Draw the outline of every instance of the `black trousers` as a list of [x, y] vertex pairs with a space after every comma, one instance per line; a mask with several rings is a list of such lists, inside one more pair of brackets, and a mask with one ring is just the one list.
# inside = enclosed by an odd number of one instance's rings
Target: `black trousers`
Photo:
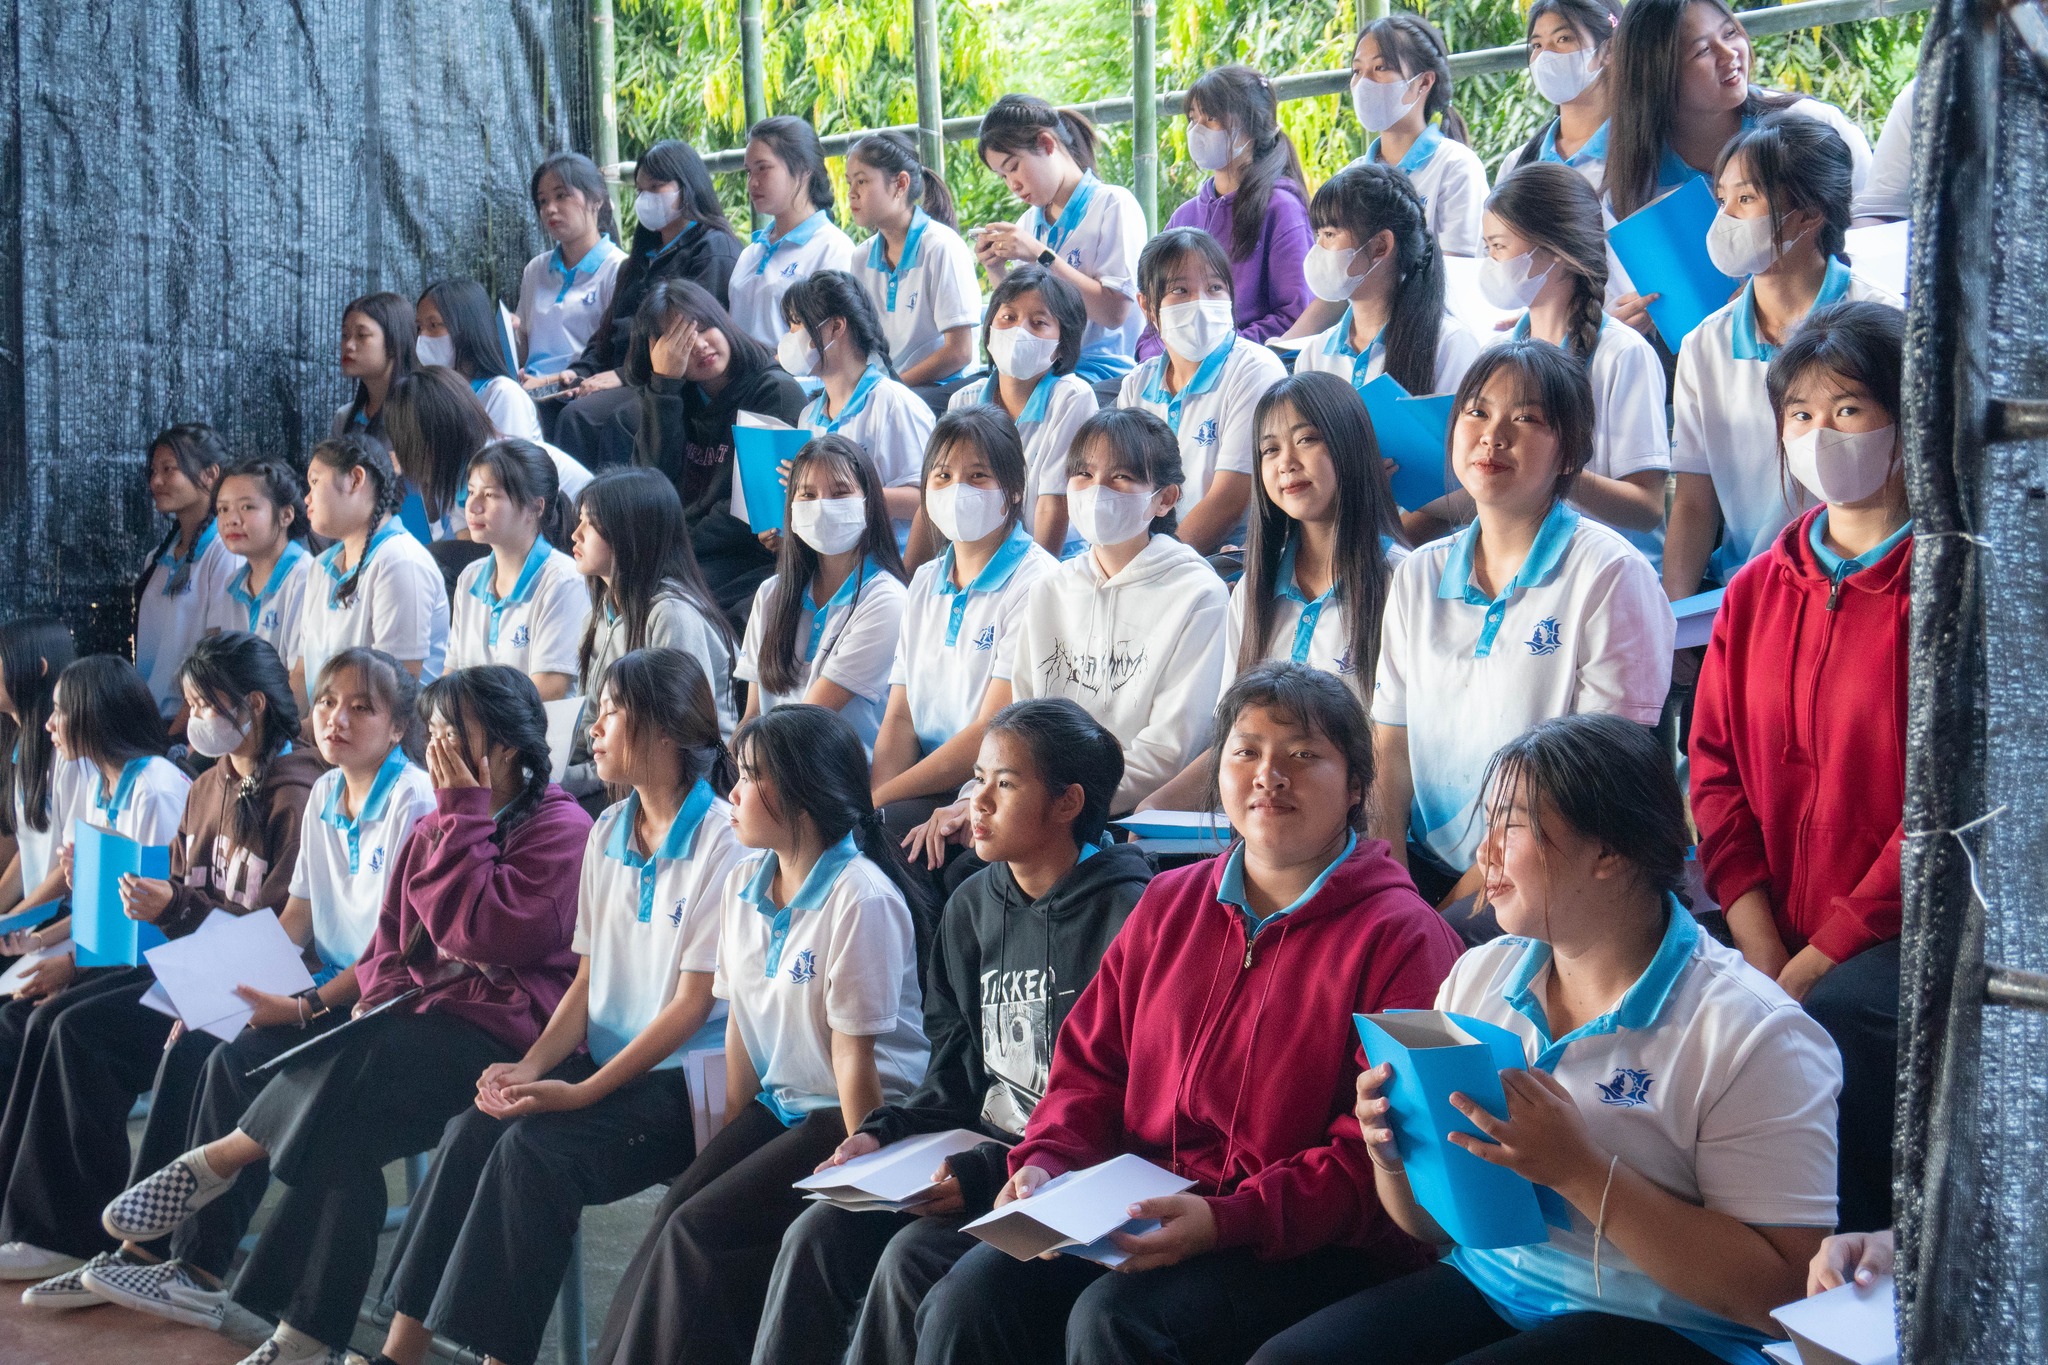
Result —
[[916, 1357], [916, 1314], [926, 1295], [965, 1253], [981, 1243], [960, 1229], [966, 1218], [850, 1211], [819, 1202], [803, 1212], [783, 1238], [754, 1345], [753, 1365], [902, 1365]]
[[[50, 1029], [62, 1007], [89, 998], [124, 969], [93, 968], [78, 972], [71, 985], [53, 997], [37, 1000], [13, 999], [0, 1006], [0, 1183], [12, 1168], [27, 1114], [27, 1101], [33, 1090], [42, 1056], [47, 1047]], [[18, 1086], [23, 1102], [17, 1110], [13, 1100]]]
[[1282, 1262], [1259, 1261], [1243, 1248], [1216, 1252], [1141, 1274], [1120, 1274], [1075, 1256], [1021, 1262], [984, 1243], [969, 1250], [927, 1296], [917, 1318], [917, 1365], [1196, 1365], [1239, 1365], [1268, 1338], [1378, 1278], [1375, 1260], [1356, 1250], [1332, 1248]]
[[258, 1096], [236, 1125], [268, 1151], [271, 1171], [287, 1190], [233, 1285], [235, 1298], [252, 1311], [288, 1324], [336, 1349], [346, 1349], [374, 1267], [377, 1241], [388, 1203], [381, 1169], [390, 1162], [434, 1147], [448, 1119], [474, 1101], [476, 1080], [487, 1065], [514, 1059], [512, 1050], [472, 1023], [439, 1014], [380, 1016], [286, 1067]]
[[[510, 1365], [528, 1365], [537, 1357], [566, 1269], [583, 1207], [614, 1202], [679, 1174], [695, 1153], [691, 1105], [683, 1070], [679, 1067], [643, 1074], [589, 1108], [501, 1121], [471, 1106], [448, 1121], [424, 1186], [416, 1193], [394, 1249], [383, 1297], [385, 1307], [423, 1322], [439, 1335]], [[551, 1073], [553, 1078], [578, 1083], [597, 1069], [587, 1055], [577, 1055]]]
[[1521, 1332], [1495, 1314], [1481, 1293], [1454, 1267], [1441, 1263], [1346, 1298], [1271, 1339], [1254, 1357], [1254, 1365], [1348, 1365], [1368, 1357], [1378, 1365], [1650, 1365], [1712, 1365], [1718, 1358], [1662, 1324], [1598, 1313], [1576, 1313], [1557, 1318], [1530, 1332]]
[[98, 1222], [102, 1208], [121, 1191], [129, 1160], [126, 1120], [137, 1098], [151, 1086], [173, 1020], [139, 1003], [155, 979], [147, 967], [118, 969], [78, 984], [37, 1008], [0, 1127], [10, 1147], [4, 1204], [0, 1204], [0, 1240], [18, 1240], [73, 1256], [88, 1257], [115, 1245]]
[[1892, 1226], [1893, 1133], [1896, 1097], [1897, 1036], [1900, 988], [1900, 943], [1897, 939], [1871, 948], [1834, 967], [1817, 982], [1803, 1002], [1807, 1012], [1827, 1031], [1841, 1053], [1845, 1078], [1838, 1109], [1838, 1227], [1844, 1231], [1875, 1231]]
[[577, 398], [560, 407], [554, 421], [552, 442], [593, 470], [610, 465], [634, 464], [641, 405], [640, 390], [628, 384]]
[[807, 1206], [791, 1182], [812, 1172], [847, 1136], [839, 1109], [820, 1110], [790, 1129], [756, 1100], [721, 1130], [669, 1190], [621, 1280], [592, 1365], [670, 1365], [686, 1359], [693, 1365], [744, 1365], [750, 1359], [760, 1314], [783, 1235]]

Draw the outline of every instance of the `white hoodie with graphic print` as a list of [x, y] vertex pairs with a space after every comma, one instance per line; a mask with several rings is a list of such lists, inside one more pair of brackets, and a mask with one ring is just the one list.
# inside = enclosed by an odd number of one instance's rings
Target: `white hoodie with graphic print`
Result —
[[1014, 699], [1067, 696], [1118, 737], [1124, 749], [1125, 772], [1111, 809], [1122, 815], [1186, 767], [1209, 744], [1213, 713], [1222, 685], [1228, 594], [1222, 581], [1199, 553], [1170, 536], [1158, 535], [1115, 577], [1106, 579], [1091, 549], [1062, 564], [1059, 571], [1034, 584], [993, 675], [1011, 681]]

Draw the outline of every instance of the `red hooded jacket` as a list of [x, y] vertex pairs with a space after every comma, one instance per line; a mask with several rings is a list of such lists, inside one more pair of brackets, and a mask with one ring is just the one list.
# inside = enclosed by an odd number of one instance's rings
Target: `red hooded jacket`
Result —
[[1425, 1264], [1429, 1253], [1397, 1228], [1378, 1205], [1369, 1158], [1353, 1113], [1356, 1077], [1364, 1062], [1351, 1015], [1394, 1008], [1429, 1008], [1460, 947], [1456, 935], [1419, 896], [1382, 841], [1362, 841], [1308, 904], [1262, 929], [1250, 945], [1241, 914], [1216, 899], [1224, 856], [1161, 874], [1150, 883], [1059, 1031], [1045, 1094], [1009, 1160], [1011, 1172], [1032, 1164], [1055, 1176], [1132, 1152], [1193, 1180], [1214, 1213], [1219, 1248], [1248, 1247], [1262, 1260], [1287, 1260], [1333, 1244], [1383, 1251], [1396, 1271]]
[[1818, 507], [1785, 528], [1769, 551], [1739, 571], [1726, 590], [1699, 679], [1690, 739], [1690, 788], [1707, 888], [1724, 907], [1755, 887], [1767, 887], [1775, 922], [1789, 952], [1810, 944], [1835, 963], [1899, 936], [1912, 537], [1836, 586], [1820, 566], [1808, 538]]

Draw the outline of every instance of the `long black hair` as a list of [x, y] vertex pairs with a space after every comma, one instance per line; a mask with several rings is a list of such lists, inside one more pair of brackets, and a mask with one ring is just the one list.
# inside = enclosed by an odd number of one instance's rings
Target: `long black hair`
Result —
[[[668, 138], [649, 147], [636, 161], [636, 177], [643, 176], [654, 183], [673, 184], [678, 188], [679, 210], [706, 228], [734, 235], [709, 171], [700, 155], [689, 143]], [[661, 234], [637, 225], [630, 251], [635, 260], [642, 261], [661, 246]], [[631, 261], [621, 271], [631, 267]]]
[[841, 320], [847, 325], [843, 340], [861, 349], [869, 364], [879, 364], [890, 377], [897, 375], [890, 356], [887, 338], [873, 303], [863, 286], [848, 272], [837, 270], [818, 270], [789, 289], [782, 297], [781, 309], [785, 322], [802, 326], [822, 353], [823, 345], [818, 339], [820, 330], [828, 321]]
[[[15, 801], [18, 796], [27, 829], [41, 832], [51, 829], [56, 754], [46, 728], [59, 677], [77, 656], [69, 627], [54, 618], [27, 617], [0, 624], [0, 682], [13, 705], [17, 717], [0, 714], [0, 833], [17, 838], [23, 831], [16, 826]], [[35, 889], [24, 885], [24, 894]]]
[[398, 746], [415, 764], [424, 762], [425, 729], [420, 710], [421, 685], [411, 672], [389, 653], [366, 646], [358, 646], [340, 651], [324, 663], [317, 678], [307, 685], [314, 706], [345, 670], [353, 670], [363, 686], [389, 714], [399, 735]]
[[417, 370], [391, 387], [383, 411], [390, 447], [399, 468], [420, 494], [429, 520], [438, 521], [458, 504], [470, 462], [496, 435], [491, 419], [469, 384], [453, 369], [431, 365]]
[[[927, 442], [919, 486], [920, 508], [924, 507], [932, 474], [942, 458], [950, 459], [958, 448], [971, 447], [980, 453], [1005, 496], [1009, 508], [1004, 530], [1014, 530], [1024, 519], [1029, 501], [1029, 469], [1016, 425], [1000, 405], [979, 403], [947, 412], [938, 419]], [[943, 540], [934, 523], [933, 534]]]
[[1056, 797], [1070, 786], [1080, 786], [1084, 802], [1070, 829], [1078, 848], [1100, 841], [1126, 766], [1121, 743], [1078, 703], [1067, 697], [1027, 699], [1003, 707], [990, 721], [985, 732], [988, 736], [1002, 734], [1014, 737], [1028, 749], [1038, 776]]
[[551, 173], [568, 189], [582, 197], [595, 208], [597, 228], [601, 235], [616, 238], [618, 230], [611, 197], [600, 170], [588, 156], [572, 151], [561, 151], [546, 157], [533, 171], [529, 184], [529, 199], [538, 210], [542, 179]]
[[[215, 520], [214, 498], [220, 471], [230, 463], [229, 453], [218, 433], [209, 424], [198, 422], [177, 423], [160, 431], [152, 439], [147, 449], [145, 472], [152, 467], [157, 450], [166, 450], [171, 454], [180, 471], [205, 496], [206, 508], [200, 534]], [[139, 605], [162, 556], [176, 545], [181, 529], [174, 518], [172, 524], [145, 562], [132, 590]]]
[[508, 665], [490, 664], [456, 670], [441, 676], [422, 690], [420, 710], [426, 717], [437, 717], [454, 731], [466, 757], [470, 752], [469, 725], [472, 721], [482, 729], [485, 746], [511, 749], [522, 775], [522, 789], [494, 817], [500, 842], [537, 809], [551, 783], [552, 760], [547, 738], [547, 715], [531, 677]]
[[1589, 364], [1604, 323], [1604, 303], [1609, 273], [1605, 230], [1598, 197], [1579, 173], [1559, 162], [1525, 161], [1497, 183], [1484, 205], [1532, 246], [1546, 250], [1558, 259], [1556, 267], [1572, 274], [1573, 286], [1565, 348], [1581, 361]]
[[[401, 295], [388, 291], [379, 291], [351, 300], [343, 309], [343, 327], [350, 316], [360, 316], [377, 326], [383, 338], [392, 386], [414, 370], [417, 326], [413, 303]], [[366, 385], [359, 380], [351, 403], [345, 414], [343, 429], [351, 428], [370, 398]], [[377, 421], [380, 426], [384, 410], [380, 407]]]
[[938, 909], [926, 879], [909, 868], [897, 839], [889, 833], [871, 799], [872, 785], [867, 751], [849, 722], [839, 712], [814, 704], [796, 703], [778, 707], [740, 725], [731, 748], [741, 770], [754, 780], [765, 780], [764, 802], [776, 820], [793, 828], [806, 819], [827, 848], [852, 832], [862, 854], [877, 865], [903, 895], [915, 924], [919, 962], [927, 961]]
[[239, 721], [247, 719], [248, 696], [259, 693], [265, 698], [255, 770], [241, 782], [227, 832], [237, 847], [261, 853], [268, 815], [268, 796], [262, 791], [273, 761], [288, 749], [299, 732], [300, 714], [291, 689], [288, 669], [270, 642], [247, 632], [220, 632], [200, 638], [179, 668], [178, 682], [199, 694], [216, 712]]
[[1819, 214], [1822, 220], [1814, 238], [1822, 256], [1848, 261], [1845, 249], [1853, 202], [1853, 157], [1841, 134], [1827, 123], [1802, 115], [1783, 112], [1769, 115], [1737, 135], [1722, 150], [1714, 168], [1717, 181], [1734, 156], [1742, 156], [1747, 180], [1765, 196], [1773, 223], [1773, 243], [1784, 249], [1783, 221], [1788, 214], [1804, 209]]
[[1596, 410], [1586, 366], [1552, 343], [1531, 338], [1500, 342], [1483, 349], [1460, 383], [1453, 405], [1453, 440], [1458, 416], [1476, 401], [1496, 373], [1507, 370], [1516, 376], [1519, 400], [1539, 407], [1556, 440], [1560, 463], [1553, 490], [1554, 500], [1567, 498], [1573, 482], [1591, 456], [1595, 430]]
[[[1556, 15], [1581, 35], [1596, 53], [1610, 48], [1624, 7], [1616, 0], [1533, 0], [1528, 9], [1525, 26], [1525, 38], [1533, 41], [1535, 22], [1548, 15]], [[1545, 136], [1559, 123], [1559, 116], [1540, 123], [1521, 151], [1517, 166], [1536, 163], [1540, 159]], [[1608, 74], [1604, 68], [1600, 78]]]
[[1295, 145], [1279, 125], [1277, 98], [1269, 78], [1248, 66], [1233, 64], [1211, 69], [1194, 82], [1186, 94], [1186, 110], [1220, 120], [1250, 142], [1250, 159], [1244, 169], [1232, 202], [1229, 254], [1233, 261], [1249, 261], [1259, 246], [1272, 194], [1287, 191], [1304, 198], [1306, 179]]
[[1237, 657], [1240, 676], [1265, 659], [1277, 627], [1276, 596], [1282, 588], [1280, 565], [1293, 521], [1270, 497], [1263, 476], [1263, 451], [1269, 435], [1276, 439], [1292, 424], [1308, 424], [1321, 436], [1335, 475], [1335, 581], [1346, 618], [1351, 668], [1367, 690], [1376, 672], [1381, 626], [1392, 575], [1381, 547], [1382, 537], [1400, 535], [1398, 511], [1369, 416], [1354, 386], [1328, 372], [1300, 371], [1282, 380], [1261, 397], [1254, 414], [1255, 458], [1252, 507], [1243, 581], [1245, 613]]
[[101, 767], [117, 767], [144, 755], [164, 756], [171, 746], [166, 726], [148, 686], [134, 666], [122, 657], [101, 654], [82, 657], [69, 664], [58, 678], [53, 705], [64, 713], [65, 745], [75, 756], [83, 757]]
[[476, 381], [499, 377], [514, 378], [505, 350], [497, 309], [483, 285], [471, 279], [449, 278], [429, 284], [420, 296], [420, 303], [432, 302], [440, 314], [453, 345], [453, 368], [467, 380]]
[[[375, 487], [376, 496], [369, 519], [370, 535], [399, 509], [405, 496], [405, 482], [395, 471], [388, 448], [376, 439], [352, 433], [320, 442], [313, 449], [310, 460], [345, 476], [360, 467]], [[369, 558], [367, 551], [358, 560], [346, 579], [335, 586], [334, 599], [344, 603], [352, 601], [359, 587], [361, 574]]]
[[731, 651], [733, 644], [730, 628], [697, 562], [680, 498], [670, 480], [655, 469], [614, 468], [599, 473], [579, 494], [579, 512], [612, 549], [614, 565], [610, 579], [590, 579], [591, 615], [579, 648], [578, 675], [586, 693], [595, 694], [597, 680], [589, 677], [599, 625], [609, 611], [624, 623], [626, 652], [645, 648], [653, 603], [664, 592], [680, 597], [696, 609]]
[[1437, 353], [1445, 309], [1446, 274], [1441, 247], [1429, 227], [1423, 202], [1406, 174], [1381, 162], [1356, 162], [1319, 186], [1310, 204], [1312, 228], [1337, 227], [1349, 232], [1361, 248], [1382, 231], [1390, 232], [1394, 245], [1393, 260], [1381, 269], [1393, 269], [1397, 276], [1384, 335], [1384, 372], [1414, 395], [1434, 390]]
[[1447, 42], [1434, 24], [1414, 13], [1396, 11], [1362, 26], [1358, 39], [1372, 37], [1382, 57], [1396, 66], [1409, 80], [1427, 71], [1435, 77], [1424, 100], [1424, 124], [1440, 116], [1443, 133], [1461, 143], [1470, 142], [1466, 123], [1452, 105], [1452, 83]]
[[[681, 319], [695, 325], [701, 331], [718, 330], [727, 341], [730, 357], [726, 378], [727, 386], [776, 367], [775, 354], [734, 322], [726, 308], [704, 287], [691, 280], [671, 277], [651, 284], [634, 317], [627, 354], [620, 368], [624, 382], [643, 391], [643, 417], [653, 414], [656, 406], [645, 392], [653, 377], [650, 353], [651, 343]], [[643, 437], [637, 448], [644, 453], [661, 448]]]
[[923, 163], [911, 141], [901, 133], [882, 131], [868, 134], [857, 141], [848, 151], [846, 159], [858, 161], [887, 177], [908, 176], [907, 196], [911, 204], [921, 206], [928, 217], [954, 228], [958, 227], [954, 197], [944, 177]]
[[1244, 672], [1228, 684], [1217, 706], [1210, 752], [1207, 810], [1221, 810], [1220, 776], [1223, 756], [1235, 721], [1247, 710], [1266, 709], [1328, 739], [1345, 759], [1350, 779], [1358, 784], [1360, 796], [1347, 812], [1347, 825], [1356, 832], [1367, 828], [1371, 793], [1376, 772], [1371, 724], [1357, 696], [1332, 674], [1290, 661], [1265, 661]]
[[1056, 108], [1041, 97], [1011, 92], [1000, 97], [983, 115], [977, 137], [977, 157], [986, 164], [990, 152], [1003, 152], [1015, 155], [1038, 152], [1040, 136], [1050, 136], [1057, 147], [1065, 151], [1085, 173], [1097, 167], [1099, 136], [1093, 123], [1076, 108]]
[[763, 143], [793, 176], [803, 179], [806, 194], [815, 209], [830, 213], [834, 206], [834, 189], [825, 161], [822, 145], [812, 124], [791, 114], [764, 118], [749, 128], [746, 141]]
[[986, 354], [994, 320], [1005, 305], [1027, 293], [1037, 293], [1059, 325], [1060, 339], [1049, 371], [1057, 376], [1074, 372], [1081, 354], [1087, 321], [1086, 307], [1077, 289], [1048, 269], [1032, 262], [1011, 270], [991, 292], [985, 313], [981, 335], [982, 351]]
[[666, 738], [677, 751], [680, 770], [679, 791], [685, 793], [701, 778], [721, 795], [730, 792], [738, 777], [737, 768], [724, 742], [712, 686], [701, 660], [689, 653], [669, 648], [640, 648], [624, 654], [607, 669], [598, 691], [628, 716], [635, 746], [656, 735]]
[[571, 521], [571, 508], [560, 488], [559, 475], [552, 459], [538, 444], [519, 438], [504, 438], [489, 443], [470, 460], [469, 471], [488, 470], [510, 501], [522, 506], [538, 504], [537, 527], [539, 537], [558, 549], [566, 544]]
[[[1186, 477], [1177, 436], [1164, 420], [1146, 409], [1111, 407], [1095, 412], [1076, 430], [1064, 465], [1069, 478], [1085, 472], [1088, 453], [1098, 442], [1109, 456], [1110, 472], [1123, 471], [1143, 479], [1156, 490], [1184, 484]], [[1176, 534], [1178, 525], [1178, 504], [1151, 521], [1148, 534]]]

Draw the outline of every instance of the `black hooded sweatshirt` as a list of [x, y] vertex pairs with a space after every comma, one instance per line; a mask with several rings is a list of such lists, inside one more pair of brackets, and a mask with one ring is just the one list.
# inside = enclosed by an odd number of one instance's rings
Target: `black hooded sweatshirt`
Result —
[[925, 989], [925, 1026], [931, 1050], [926, 1078], [903, 1102], [877, 1108], [860, 1128], [886, 1145], [914, 1135], [967, 1127], [998, 1139], [948, 1159], [970, 1217], [988, 1211], [1007, 1176], [1007, 1145], [1021, 1136], [1032, 1108], [1044, 1093], [1055, 1039], [1063, 1021], [1153, 874], [1148, 858], [1134, 846], [1116, 844], [1083, 858], [1038, 901], [1028, 899], [1005, 863], [992, 864], [962, 882], [944, 908]]

